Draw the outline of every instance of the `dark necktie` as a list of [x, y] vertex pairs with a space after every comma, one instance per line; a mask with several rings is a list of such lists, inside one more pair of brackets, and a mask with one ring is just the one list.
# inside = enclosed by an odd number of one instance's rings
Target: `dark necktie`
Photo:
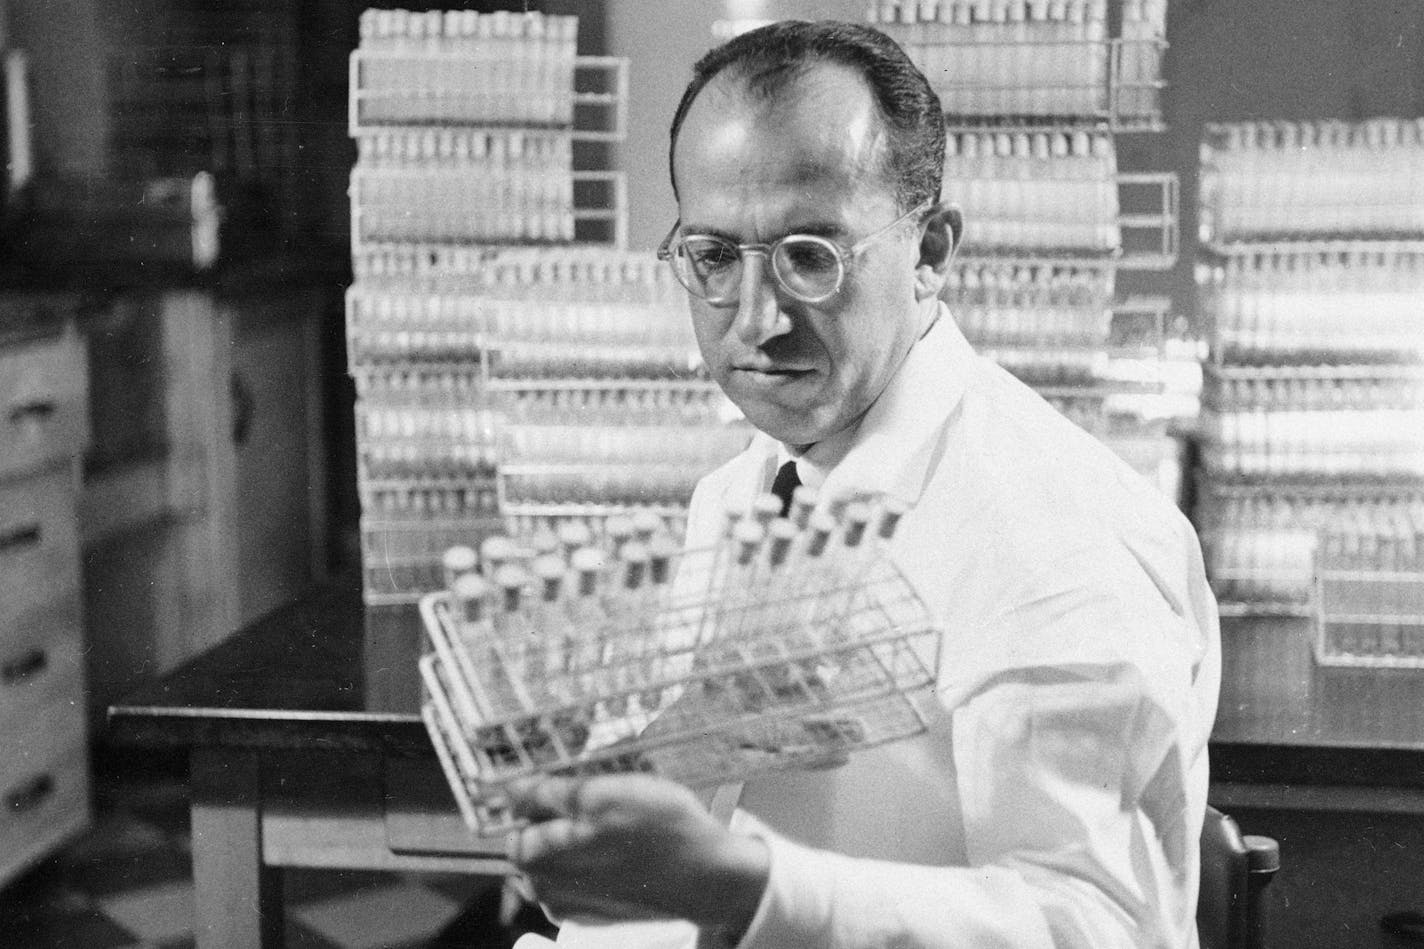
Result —
[[790, 460], [783, 464], [779, 469], [772, 484], [771, 491], [781, 502], [781, 516], [786, 517], [790, 509], [794, 490], [801, 484], [794, 460]]

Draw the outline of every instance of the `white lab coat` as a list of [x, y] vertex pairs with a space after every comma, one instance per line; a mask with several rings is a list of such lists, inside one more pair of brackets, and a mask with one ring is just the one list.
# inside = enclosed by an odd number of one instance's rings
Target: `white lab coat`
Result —
[[[778, 775], [749, 781], [731, 827], [766, 839], [772, 854], [770, 883], [740, 949], [859, 949], [863, 947], [1196, 947], [1197, 838], [1207, 796], [1207, 738], [1214, 718], [1220, 662], [1217, 618], [1195, 534], [1176, 508], [1097, 441], [1068, 422], [1027, 388], [973, 352], [950, 319], [942, 315], [865, 417], [821, 488], [822, 499], [862, 490], [891, 493], [911, 504], [890, 551], [942, 627], [936, 717], [921, 737], [855, 753], [838, 769]], [[689, 515], [689, 547], [715, 539], [724, 511], [766, 491], [784, 448], [759, 435], [745, 452], [700, 482]], [[564, 926], [559, 943], [582, 947], [681, 949], [697, 941], [691, 925]]]

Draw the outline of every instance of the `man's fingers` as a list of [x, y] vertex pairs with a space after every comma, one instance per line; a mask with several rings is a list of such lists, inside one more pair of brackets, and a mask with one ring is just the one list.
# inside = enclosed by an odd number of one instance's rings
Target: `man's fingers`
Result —
[[593, 836], [594, 830], [588, 823], [578, 819], [562, 817], [526, 825], [506, 836], [506, 855], [510, 862], [521, 868], [535, 867], [547, 857], [580, 845]]
[[515, 816], [522, 819], [537, 821], [563, 817], [577, 817], [580, 813], [579, 805], [583, 779], [556, 777], [541, 777], [511, 783], [506, 790]]

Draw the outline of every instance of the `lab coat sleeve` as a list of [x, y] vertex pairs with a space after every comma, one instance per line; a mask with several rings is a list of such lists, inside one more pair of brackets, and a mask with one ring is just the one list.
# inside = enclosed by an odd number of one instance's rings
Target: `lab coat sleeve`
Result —
[[1143, 776], [1141, 765], [1156, 756], [1160, 765], [1173, 757], [1173, 733], [1167, 718], [1151, 708], [1131, 669], [1099, 669], [1054, 676], [1054, 682], [1029, 674], [996, 682], [956, 711], [953, 728], [969, 855], [968, 867], [934, 867], [855, 859], [795, 843], [746, 818], [739, 827], [764, 838], [772, 851], [771, 877], [754, 921], [738, 949], [861, 949], [865, 947], [1038, 947], [1107, 949], [1158, 945], [1159, 914], [1189, 911], [1180, 897], [1187, 868], [1182, 813], [1157, 815], [1162, 805], [1145, 800], [1174, 782], [1175, 764]]

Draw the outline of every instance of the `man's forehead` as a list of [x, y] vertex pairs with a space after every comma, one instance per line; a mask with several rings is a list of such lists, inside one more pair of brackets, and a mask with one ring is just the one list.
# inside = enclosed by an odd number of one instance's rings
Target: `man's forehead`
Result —
[[[736, 73], [718, 75], [701, 91], [689, 109], [674, 155], [675, 164], [716, 162], [719, 158], [743, 158], [759, 150], [775, 155], [783, 175], [798, 180], [808, 180], [845, 169], [848, 164], [862, 171], [879, 166], [880, 150], [885, 146], [883, 125], [867, 84], [856, 72], [839, 64], [817, 63], [797, 72], [772, 91], [757, 89], [755, 81]], [[684, 148], [684, 138], [696, 138], [696, 148]]]
[[774, 116], [788, 112], [813, 114], [849, 111], [865, 111], [878, 118], [869, 84], [855, 69], [839, 63], [820, 61], [805, 64], [798, 68], [781, 72], [774, 78], [733, 66], [712, 78], [694, 100], [690, 110], [697, 110], [700, 105], [717, 114], [743, 114], [759, 116]]

